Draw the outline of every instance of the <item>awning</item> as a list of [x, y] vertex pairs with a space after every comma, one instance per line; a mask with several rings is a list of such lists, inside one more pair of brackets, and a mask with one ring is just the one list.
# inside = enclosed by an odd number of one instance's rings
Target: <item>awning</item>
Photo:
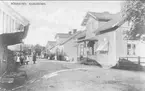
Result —
[[110, 42], [107, 41], [102, 43], [101, 43], [97, 49], [96, 48], [96, 52], [101, 51], [108, 51], [108, 43]]
[[77, 43], [88, 41], [99, 41], [94, 37], [90, 38], [88, 38], [76, 41], [79, 42]]

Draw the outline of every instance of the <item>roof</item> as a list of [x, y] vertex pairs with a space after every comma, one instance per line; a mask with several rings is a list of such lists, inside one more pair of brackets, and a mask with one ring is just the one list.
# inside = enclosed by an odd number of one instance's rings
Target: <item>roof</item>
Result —
[[114, 14], [111, 14], [108, 12], [99, 13], [95, 12], [87, 12], [87, 13], [81, 25], [84, 26], [85, 26], [87, 21], [88, 21], [89, 17], [91, 16], [95, 19], [101, 21], [108, 21], [112, 19], [112, 15]]
[[61, 38], [67, 38], [71, 36], [70, 34], [66, 33], [57, 33], [55, 37], [56, 39], [57, 36]]
[[82, 33], [82, 31], [78, 31], [78, 32], [74, 34], [65, 41], [59, 45], [62, 45], [66, 43], [72, 39], [76, 37], [78, 37], [76, 36]]
[[86, 30], [82, 31], [78, 36], [75, 37], [78, 39], [82, 38], [86, 36]]
[[20, 22], [25, 26], [29, 24], [29, 21], [22, 16], [18, 13], [12, 8], [4, 2], [2, 1], [0, 1], [0, 9], [2, 10], [11, 16], [12, 16], [16, 19], [20, 21], [18, 22]]
[[83, 42], [86, 41], [97, 41], [99, 40], [95, 37], [90, 37], [92, 38], [82, 39], [77, 41], [77, 43]]
[[89, 14], [94, 16], [96, 18], [102, 20], [108, 20], [112, 19], [112, 14], [111, 14], [108, 12], [99, 13], [93, 12], [88, 12]]
[[[119, 27], [119, 26], [123, 24], [126, 18], [121, 16], [121, 13], [118, 13], [112, 16], [114, 17], [109, 21], [105, 23], [105, 24], [101, 26], [96, 30], [95, 29], [94, 33], [100, 33], [103, 32], [101, 33], [106, 32], [110, 31], [108, 29], [114, 28], [114, 29]], [[107, 30], [108, 30], [108, 31], [107, 31]]]
[[56, 45], [56, 41], [48, 41], [47, 44], [54, 45]]
[[47, 47], [48, 45], [52, 46], [55, 46], [56, 45], [56, 41], [48, 41], [47, 43]]

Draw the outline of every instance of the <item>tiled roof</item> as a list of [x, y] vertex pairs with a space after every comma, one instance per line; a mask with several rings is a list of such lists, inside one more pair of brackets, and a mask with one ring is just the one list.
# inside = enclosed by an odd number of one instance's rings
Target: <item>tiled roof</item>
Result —
[[71, 36], [70, 34], [64, 33], [58, 33], [56, 34], [55, 39], [57, 35], [58, 37], [62, 38], [67, 38]]
[[82, 24], [80, 25], [85, 26], [90, 16], [91, 16], [95, 19], [99, 20], [100, 21], [108, 21], [112, 19], [112, 15], [114, 15], [109, 13], [109, 12], [98, 13], [96, 12], [87, 12], [87, 13], [84, 19], [83, 20]]
[[105, 23], [105, 24], [101, 26], [96, 30], [94, 32], [96, 33], [101, 32], [106, 30], [107, 32], [107, 29], [113, 28], [113, 27], [122, 25], [124, 23], [125, 17], [124, 19], [121, 15], [121, 13], [118, 13], [112, 16], [114, 17], [109, 21]]

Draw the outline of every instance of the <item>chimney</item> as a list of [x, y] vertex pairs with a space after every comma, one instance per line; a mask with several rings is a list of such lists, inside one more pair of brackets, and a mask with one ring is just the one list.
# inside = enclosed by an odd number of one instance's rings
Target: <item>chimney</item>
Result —
[[74, 35], [77, 31], [77, 29], [73, 29], [73, 33]]
[[67, 33], [70, 35], [73, 33], [70, 31]]

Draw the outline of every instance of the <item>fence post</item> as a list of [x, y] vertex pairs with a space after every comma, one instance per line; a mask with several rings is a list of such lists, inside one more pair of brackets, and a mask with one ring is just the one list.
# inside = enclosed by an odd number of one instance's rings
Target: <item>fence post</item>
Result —
[[140, 65], [140, 56], [138, 56], [138, 65]]

